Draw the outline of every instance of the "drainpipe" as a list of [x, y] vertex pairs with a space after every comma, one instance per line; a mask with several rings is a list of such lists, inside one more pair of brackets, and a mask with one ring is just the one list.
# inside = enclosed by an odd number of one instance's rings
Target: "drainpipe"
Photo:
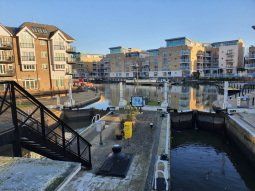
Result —
[[51, 59], [51, 52], [50, 41], [49, 39], [47, 44], [48, 48], [47, 46], [48, 52], [48, 64], [49, 62], [48, 66], [49, 64], [49, 69], [50, 83], [50, 90], [52, 90], [52, 85], [51, 70], [52, 66]]

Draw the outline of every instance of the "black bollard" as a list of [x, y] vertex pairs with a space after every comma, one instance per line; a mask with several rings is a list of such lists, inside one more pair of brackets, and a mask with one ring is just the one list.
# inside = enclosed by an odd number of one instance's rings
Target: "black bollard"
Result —
[[240, 88], [241, 90], [241, 86], [240, 84]]
[[245, 95], [246, 93], [246, 87], [245, 89]]
[[236, 98], [236, 92], [235, 94], [235, 100]]
[[249, 94], [250, 90], [248, 87], [248, 92]]
[[254, 96], [252, 100], [252, 105], [254, 105]]
[[241, 89], [239, 92], [239, 98], [240, 96]]

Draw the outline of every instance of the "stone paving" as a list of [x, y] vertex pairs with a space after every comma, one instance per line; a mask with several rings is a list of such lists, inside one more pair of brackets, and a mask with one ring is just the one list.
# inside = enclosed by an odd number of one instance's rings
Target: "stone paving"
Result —
[[[127, 140], [116, 140], [114, 132], [116, 126], [120, 125], [119, 122], [121, 120], [116, 120], [109, 124], [109, 126], [102, 132], [102, 136], [104, 145], [102, 146], [99, 145], [99, 134], [92, 129], [83, 137], [89, 140], [92, 145], [91, 149], [92, 163], [92, 169], [88, 170], [82, 169], [62, 190], [86, 190], [90, 191], [97, 190], [121, 190], [136, 191], [144, 190], [148, 172], [152, 156], [152, 150], [156, 136], [156, 132], [158, 127], [158, 116], [157, 112], [144, 111], [142, 115], [137, 115], [135, 123], [133, 126], [133, 134], [130, 140], [131, 147], [126, 147], [127, 143]], [[126, 178], [111, 177], [97, 176], [95, 174], [101, 166], [111, 152], [111, 147], [115, 144], [120, 144], [122, 147], [122, 153], [133, 153], [134, 157], [128, 172]], [[113, 115], [108, 117], [115, 118], [124, 111], [122, 110], [117, 112]], [[154, 125], [153, 129], [150, 128], [151, 121]], [[92, 136], [95, 136], [92, 140]], [[107, 118], [104, 120], [108, 120]]]

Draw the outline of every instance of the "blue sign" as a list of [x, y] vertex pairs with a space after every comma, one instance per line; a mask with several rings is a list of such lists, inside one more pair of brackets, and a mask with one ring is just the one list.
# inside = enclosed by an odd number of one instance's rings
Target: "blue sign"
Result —
[[143, 97], [133, 97], [131, 98], [132, 106], [136, 106], [141, 107], [143, 106]]

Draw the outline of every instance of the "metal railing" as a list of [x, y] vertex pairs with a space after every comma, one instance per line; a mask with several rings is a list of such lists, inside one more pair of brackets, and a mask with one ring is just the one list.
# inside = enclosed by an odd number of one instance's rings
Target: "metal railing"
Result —
[[0, 57], [0, 62], [14, 62], [14, 57], [13, 56], [10, 56], [6, 57]]
[[66, 59], [67, 63], [76, 63], [77, 62], [76, 58], [71, 57], [67, 57]]
[[34, 48], [34, 44], [32, 43], [20, 43], [20, 47], [23, 48]]
[[226, 55], [234, 55], [234, 52], [227, 52]]
[[180, 56], [190, 55], [190, 52], [188, 51], [184, 51], [186, 52], [180, 52]]
[[13, 47], [13, 46], [12, 42], [0, 42], [0, 50], [1, 48], [6, 49], [12, 49]]
[[76, 47], [72, 46], [67, 46], [66, 48], [66, 52], [76, 52]]
[[251, 55], [247, 55], [246, 54], [245, 59], [255, 59], [255, 54], [249, 54]]
[[22, 61], [35, 61], [35, 56], [22, 56], [21, 59], [22, 57]]
[[245, 64], [244, 68], [246, 69], [255, 68], [255, 64]]
[[150, 64], [150, 62], [142, 62], [142, 66], [149, 66]]
[[14, 69], [10, 69], [6, 70], [2, 70], [0, 73], [0, 77], [11, 77], [16, 75], [16, 70]]
[[226, 62], [233, 62], [235, 60], [231, 59], [226, 59]]
[[180, 63], [190, 63], [190, 59], [180, 59]]
[[54, 45], [54, 50], [65, 50], [65, 46], [63, 45]]
[[[4, 125], [10, 129], [14, 129], [16, 133], [15, 144], [19, 151], [13, 154], [21, 156], [21, 137], [26, 137], [30, 140], [33, 141], [39, 145], [45, 145], [44, 150], [48, 150], [53, 151], [64, 158], [58, 160], [65, 160], [64, 157], [71, 161], [80, 162], [84, 166], [88, 168], [92, 168], [91, 159], [91, 155], [90, 148], [92, 145], [82, 137], [74, 130], [66, 124], [30, 94], [14, 81], [5, 81], [0, 83], [0, 117], [8, 118], [6, 122], [0, 121], [2, 127]], [[33, 151], [38, 153], [43, 152], [42, 150], [36, 147]], [[49, 154], [48, 158], [54, 159], [55, 157]]]
[[65, 61], [65, 57], [55, 57], [55, 61]]

